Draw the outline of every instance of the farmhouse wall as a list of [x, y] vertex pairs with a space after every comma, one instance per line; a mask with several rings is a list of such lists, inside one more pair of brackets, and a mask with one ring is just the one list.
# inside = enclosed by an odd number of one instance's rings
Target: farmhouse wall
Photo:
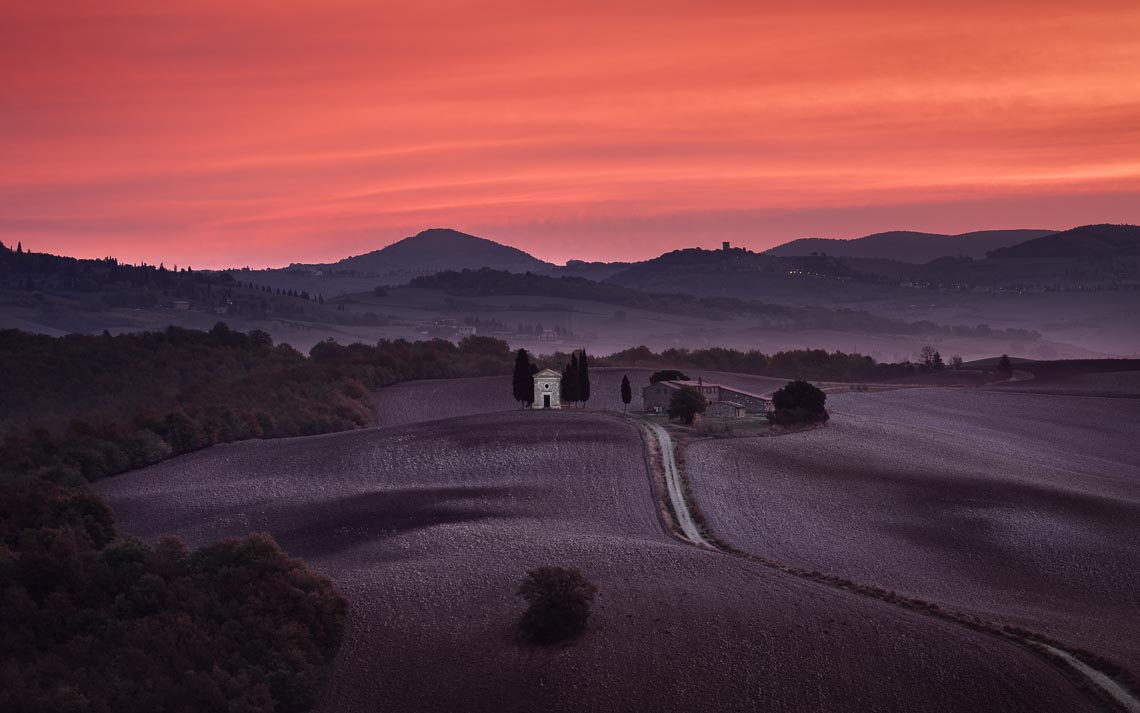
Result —
[[705, 412], [707, 416], [721, 417], [726, 418], [739, 418], [744, 417], [746, 411], [743, 405], [726, 401], [717, 401], [710, 404]]
[[674, 392], [676, 388], [663, 382], [658, 382], [644, 387], [642, 391], [644, 410], [648, 411], [659, 410], [663, 410], [667, 408]]

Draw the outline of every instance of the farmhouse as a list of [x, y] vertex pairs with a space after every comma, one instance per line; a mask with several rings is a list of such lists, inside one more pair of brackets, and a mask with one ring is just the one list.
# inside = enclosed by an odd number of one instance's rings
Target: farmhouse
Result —
[[748, 414], [766, 414], [771, 408], [771, 401], [765, 396], [714, 383], [707, 383], [699, 378], [695, 381], [676, 380], [653, 383], [642, 389], [644, 408], [648, 411], [662, 411], [668, 408], [670, 400], [676, 391], [685, 387], [691, 388], [703, 394], [710, 405], [706, 414], [731, 418], [741, 418]]
[[544, 369], [534, 374], [534, 399], [532, 409], [560, 409], [560, 390], [561, 374], [551, 369]]

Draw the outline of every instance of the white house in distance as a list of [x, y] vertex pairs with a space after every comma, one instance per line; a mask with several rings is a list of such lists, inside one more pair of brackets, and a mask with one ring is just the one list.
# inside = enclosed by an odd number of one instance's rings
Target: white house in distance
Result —
[[534, 396], [533, 409], [560, 409], [560, 388], [561, 374], [551, 369], [544, 369], [534, 374]]

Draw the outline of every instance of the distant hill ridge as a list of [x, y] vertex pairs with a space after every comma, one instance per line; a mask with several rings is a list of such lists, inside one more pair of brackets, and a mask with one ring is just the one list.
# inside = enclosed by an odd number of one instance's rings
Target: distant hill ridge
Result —
[[513, 271], [543, 270], [553, 266], [521, 250], [448, 228], [432, 228], [375, 251], [346, 258], [335, 263], [336, 268], [354, 270], [366, 273], [380, 273], [400, 271], [429, 272], [433, 271], [490, 268]]
[[989, 258], [1104, 258], [1131, 255], [1140, 255], [1140, 226], [1125, 224], [1100, 224], [1083, 226], [990, 251]]
[[1015, 230], [983, 230], [954, 235], [906, 231], [892, 231], [874, 234], [854, 239], [806, 238], [791, 241], [765, 251], [769, 255], [785, 257], [810, 255], [816, 253], [837, 257], [887, 259], [911, 263], [923, 264], [941, 257], [954, 256], [985, 257], [988, 252], [1051, 235], [1056, 231], [1037, 229], [1019, 229]]

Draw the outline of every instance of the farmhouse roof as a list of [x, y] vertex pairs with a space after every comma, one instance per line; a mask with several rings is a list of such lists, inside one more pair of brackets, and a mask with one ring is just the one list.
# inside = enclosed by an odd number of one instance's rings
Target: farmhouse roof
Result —
[[731, 393], [763, 400], [771, 400], [769, 396], [751, 392], [741, 389], [716, 383], [710, 382], [687, 380], [671, 380], [659, 382], [673, 388], [691, 387], [702, 388], [718, 388], [723, 392]]
[[721, 386], [722, 390], [729, 393], [741, 395], [764, 400], [771, 400], [769, 395], [760, 394], [731, 387]]
[[534, 378], [541, 377], [556, 377], [560, 378], [561, 374], [551, 369], [547, 368], [540, 371], [534, 374]]

